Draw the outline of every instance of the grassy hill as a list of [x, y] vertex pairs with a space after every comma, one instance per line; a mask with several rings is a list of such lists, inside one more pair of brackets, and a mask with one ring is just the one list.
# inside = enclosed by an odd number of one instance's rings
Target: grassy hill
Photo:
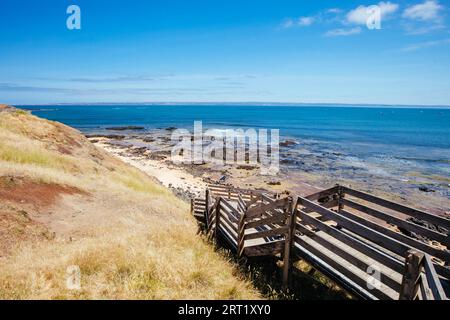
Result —
[[[17, 109], [0, 105], [0, 299], [184, 299], [252, 299], [260, 296], [249, 282], [241, 277], [231, 262], [215, 251], [197, 233], [196, 222], [189, 216], [189, 207], [150, 177], [93, 146], [84, 136], [77, 131], [60, 123], [44, 120]], [[81, 273], [81, 290], [72, 290], [67, 288], [68, 268], [73, 265], [79, 266]]]

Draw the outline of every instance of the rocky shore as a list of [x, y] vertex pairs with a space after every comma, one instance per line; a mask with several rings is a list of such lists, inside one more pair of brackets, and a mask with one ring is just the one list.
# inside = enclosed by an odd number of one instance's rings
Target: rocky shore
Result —
[[339, 153], [325, 150], [317, 151], [312, 144], [304, 146], [293, 139], [287, 139], [280, 142], [280, 172], [274, 176], [261, 175], [259, 167], [254, 165], [188, 164], [177, 165], [172, 162], [171, 155], [172, 146], [171, 135], [173, 128], [162, 128], [150, 131], [136, 132], [130, 129], [119, 135], [110, 133], [92, 134], [87, 135], [91, 142], [155, 177], [164, 185], [180, 197], [186, 200], [203, 192], [208, 183], [221, 183], [246, 188], [302, 195], [306, 195], [319, 189], [329, 187], [338, 183], [366, 191], [440, 215], [450, 215], [450, 187], [444, 177], [429, 177], [413, 172], [406, 178], [401, 175], [396, 176], [383, 171]]

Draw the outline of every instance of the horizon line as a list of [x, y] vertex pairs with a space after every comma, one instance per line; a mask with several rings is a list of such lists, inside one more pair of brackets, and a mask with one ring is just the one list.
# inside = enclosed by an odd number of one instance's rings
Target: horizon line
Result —
[[155, 102], [76, 102], [52, 103], [12, 104], [10, 105], [18, 107], [37, 106], [65, 106], [88, 105], [164, 105], [202, 105], [206, 106], [211, 105], [238, 106], [262, 106], [260, 107], [269, 106], [315, 106], [319, 107], [324, 106], [333, 107], [369, 107], [414, 108], [450, 108], [450, 105], [435, 105], [431, 104], [427, 105], [415, 104], [394, 104], [360, 103], [347, 103], [313, 102], [262, 102], [258, 101], [244, 102], [220, 102], [208, 101], [210, 102], [190, 101], [177, 102], [169, 101], [159, 101]]

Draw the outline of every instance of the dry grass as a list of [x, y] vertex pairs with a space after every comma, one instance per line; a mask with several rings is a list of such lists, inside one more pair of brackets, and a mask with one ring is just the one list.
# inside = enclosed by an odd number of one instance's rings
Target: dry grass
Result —
[[[48, 242], [20, 248], [14, 256], [0, 264], [0, 299], [165, 299], [233, 299], [254, 298], [258, 296], [247, 282], [239, 278], [230, 262], [226, 261], [192, 231], [192, 224], [188, 221], [181, 222], [174, 219], [156, 224], [147, 215], [133, 215], [121, 222], [100, 231], [92, 237], [73, 242]], [[81, 290], [70, 290], [66, 288], [67, 268], [71, 265], [78, 265], [81, 271]]]
[[[85, 197], [79, 195], [72, 201], [78, 201], [79, 207], [75, 208], [85, 220], [77, 226], [77, 218], [72, 219], [70, 213], [64, 219], [73, 223], [71, 232], [78, 237], [71, 239], [65, 235], [51, 239], [20, 241], [10, 254], [0, 258], [0, 299], [245, 299], [258, 298], [259, 295], [249, 282], [240, 276], [235, 266], [223, 255], [216, 252], [198, 235], [196, 223], [189, 215], [188, 205], [175, 197], [151, 178], [96, 148], [75, 130], [56, 123], [39, 119], [26, 113], [15, 110], [7, 112], [0, 111], [0, 176], [20, 177], [36, 183], [51, 183], [77, 188], [90, 195]], [[66, 287], [67, 268], [72, 265], [78, 265], [81, 271], [81, 290], [71, 290]], [[35, 212], [28, 212], [29, 217], [42, 216], [42, 212], [56, 211], [63, 216], [66, 208], [56, 203], [50, 208], [37, 208]], [[0, 205], [11, 211], [18, 212], [24, 204], [11, 202]]]

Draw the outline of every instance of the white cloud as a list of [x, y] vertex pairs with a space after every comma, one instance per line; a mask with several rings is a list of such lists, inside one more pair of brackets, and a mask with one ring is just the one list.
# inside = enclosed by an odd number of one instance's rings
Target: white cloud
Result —
[[437, 1], [433, 0], [428, 0], [423, 3], [411, 6], [406, 9], [403, 13], [403, 17], [409, 19], [425, 21], [436, 21], [441, 19], [440, 12], [443, 8]]
[[306, 16], [293, 20], [295, 19], [288, 18], [283, 21], [281, 25], [282, 28], [303, 27], [309, 26], [311, 25], [315, 22], [316, 18], [313, 16]]
[[286, 29], [289, 28], [294, 27], [294, 21], [291, 19], [286, 19], [281, 23], [281, 27]]
[[341, 13], [342, 11], [342, 9], [338, 8], [331, 8], [327, 10], [326, 9], [326, 13], [335, 14]]
[[414, 22], [413, 24], [409, 23], [403, 25], [407, 35], [421, 35], [429, 33], [434, 31], [441, 30], [446, 28], [444, 24], [438, 23], [433, 24], [424, 26], [417, 26]]
[[[348, 12], [346, 18], [349, 23], [360, 25], [366, 25], [368, 19], [370, 15], [370, 9], [369, 11], [370, 6], [365, 6], [361, 5], [355, 9]], [[380, 9], [381, 13], [381, 18], [386, 19], [390, 15], [394, 13], [399, 9], [399, 5], [394, 3], [388, 2], [379, 2], [378, 5]]]
[[300, 17], [298, 20], [298, 25], [301, 26], [309, 26], [314, 23], [315, 19], [314, 17]]
[[444, 45], [450, 45], [450, 38], [445, 39], [439, 40], [419, 43], [413, 44], [402, 49], [401, 50], [401, 51], [406, 52], [410, 52], [428, 48], [433, 47]]
[[341, 36], [348, 36], [357, 34], [361, 33], [362, 30], [361, 27], [354, 27], [356, 28], [342, 29], [336, 29], [328, 31], [325, 35], [330, 37]]

